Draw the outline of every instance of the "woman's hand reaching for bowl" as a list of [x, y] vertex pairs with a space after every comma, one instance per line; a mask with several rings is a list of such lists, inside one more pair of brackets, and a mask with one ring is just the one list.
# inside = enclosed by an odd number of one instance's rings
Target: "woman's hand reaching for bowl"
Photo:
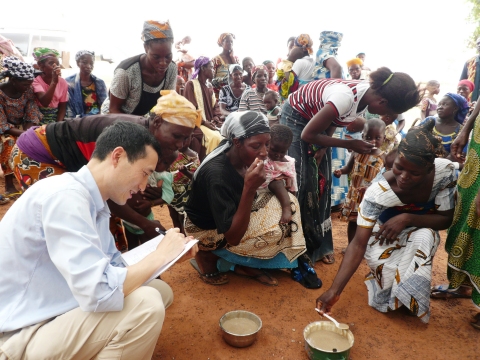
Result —
[[254, 162], [250, 166], [247, 170], [245, 174], [244, 181], [245, 186], [251, 189], [256, 189], [265, 182], [266, 178], [263, 160], [256, 158]]
[[350, 141], [349, 142], [349, 149], [353, 150], [353, 151], [358, 153], [365, 154], [371, 153], [371, 151], [375, 149], [374, 145], [368, 142], [361, 140], [352, 140]]

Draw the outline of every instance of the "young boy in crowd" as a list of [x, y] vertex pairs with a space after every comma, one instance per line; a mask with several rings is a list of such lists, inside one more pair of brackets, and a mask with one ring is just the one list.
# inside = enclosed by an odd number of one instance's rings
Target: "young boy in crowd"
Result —
[[269, 122], [270, 127], [279, 124], [279, 120], [281, 115], [281, 109], [279, 105], [279, 96], [278, 92], [272, 90], [268, 90], [264, 96], [263, 101], [267, 110], [267, 118]]

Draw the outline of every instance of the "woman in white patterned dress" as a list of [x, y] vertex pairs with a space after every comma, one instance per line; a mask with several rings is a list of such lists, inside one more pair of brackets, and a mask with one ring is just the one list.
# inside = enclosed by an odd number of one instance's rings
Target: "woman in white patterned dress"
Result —
[[344, 259], [331, 287], [316, 300], [317, 307], [323, 312], [330, 312], [332, 307], [338, 300], [344, 288], [364, 257], [371, 271], [365, 280], [369, 293], [368, 298], [369, 305], [382, 312], [393, 311], [404, 306], [412, 313], [426, 323], [430, 316], [430, 294], [432, 261], [440, 241], [438, 231], [448, 228], [452, 224], [455, 202], [456, 171], [450, 160], [435, 158], [442, 142], [430, 132], [435, 123], [429, 122], [422, 127], [413, 128], [399, 146], [397, 155], [392, 170], [383, 174], [383, 178], [369, 187], [359, 208], [358, 227], [354, 238], [347, 248]]

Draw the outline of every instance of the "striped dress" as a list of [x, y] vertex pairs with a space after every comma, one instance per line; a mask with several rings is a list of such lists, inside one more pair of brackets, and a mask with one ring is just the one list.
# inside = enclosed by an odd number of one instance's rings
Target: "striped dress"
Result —
[[265, 106], [263, 101], [264, 93], [258, 93], [256, 88], [251, 88], [246, 90], [245, 90], [240, 101], [238, 110], [239, 112], [248, 110], [261, 112], [266, 115], [268, 111]]
[[405, 306], [423, 322], [427, 323], [430, 316], [430, 293], [433, 258], [440, 242], [439, 232], [428, 228], [407, 227], [399, 235], [396, 242], [382, 245], [374, 238], [380, 226], [393, 217], [403, 213], [407, 213], [419, 215], [432, 213], [436, 210], [441, 211], [451, 210], [455, 207], [456, 179], [456, 173], [453, 165], [449, 160], [438, 158], [435, 161], [435, 174], [431, 193], [427, 203], [403, 204], [385, 179], [373, 183], [367, 190], [359, 207], [357, 222], [358, 227], [368, 228], [373, 230], [366, 249], [365, 258], [371, 271], [365, 280], [368, 291], [368, 301], [369, 305], [382, 312], [392, 311]]

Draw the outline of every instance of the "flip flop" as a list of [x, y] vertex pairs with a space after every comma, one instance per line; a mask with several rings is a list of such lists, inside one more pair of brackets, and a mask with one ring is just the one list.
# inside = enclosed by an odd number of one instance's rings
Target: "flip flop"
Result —
[[7, 192], [3, 194], [3, 197], [13, 200], [15, 200], [19, 198], [22, 194], [22, 192]]
[[0, 196], [0, 205], [4, 205], [8, 203], [10, 200], [10, 199], [5, 197], [1, 195]]
[[333, 254], [328, 254], [324, 256], [321, 260], [323, 263], [328, 264], [333, 264], [335, 263], [335, 259]]
[[463, 294], [465, 293], [458, 292], [458, 290], [448, 289], [448, 285], [439, 285], [435, 286], [432, 286], [431, 289], [430, 297], [434, 299], [445, 299], [443, 300], [458, 298], [471, 298], [471, 295]]
[[478, 314], [474, 315], [470, 321], [470, 323], [475, 329], [480, 330], [480, 313], [476, 313]]
[[190, 263], [195, 270], [199, 273], [201, 280], [207, 284], [216, 286], [225, 284], [229, 282], [229, 280], [227, 276], [226, 275], [219, 272], [212, 273], [208, 274], [203, 274], [200, 269], [195, 259], [190, 259]]
[[[255, 275], [241, 274], [236, 271], [239, 267], [235, 266], [234, 273], [239, 276], [255, 280], [266, 286], [278, 286], [278, 280], [276, 279], [266, 272], [262, 270], [260, 274]], [[269, 281], [266, 281], [262, 280], [262, 277], [266, 277]]]

